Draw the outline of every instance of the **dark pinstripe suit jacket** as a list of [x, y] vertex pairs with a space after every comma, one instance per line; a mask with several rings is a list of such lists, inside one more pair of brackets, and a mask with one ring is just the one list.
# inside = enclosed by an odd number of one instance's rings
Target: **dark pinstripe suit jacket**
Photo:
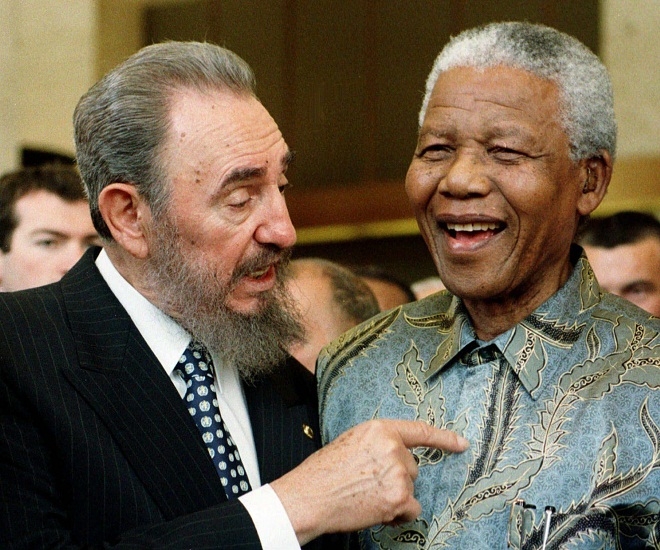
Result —
[[[175, 388], [94, 265], [95, 251], [89, 251], [61, 282], [37, 289], [0, 295], [0, 547], [25, 548], [110, 546], [164, 548], [261, 548], [250, 517], [238, 501], [228, 502], [200, 436]], [[272, 481], [304, 460], [319, 446], [314, 378], [292, 359], [275, 377], [245, 389], [263, 483]], [[316, 540], [310, 548], [335, 548], [343, 546], [343, 537]], [[313, 427], [314, 440], [303, 433], [303, 424]]]

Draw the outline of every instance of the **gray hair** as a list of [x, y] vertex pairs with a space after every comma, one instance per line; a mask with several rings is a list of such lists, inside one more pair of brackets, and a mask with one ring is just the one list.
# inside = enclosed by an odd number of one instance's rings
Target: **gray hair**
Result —
[[82, 96], [74, 112], [74, 134], [78, 164], [89, 200], [93, 222], [100, 236], [107, 241], [112, 241], [112, 236], [99, 211], [98, 199], [103, 188], [114, 182], [132, 183], [145, 198], [156, 217], [166, 209], [170, 190], [162, 154], [171, 124], [169, 110], [172, 96], [176, 91], [188, 89], [206, 93], [216, 90], [229, 90], [240, 95], [255, 96], [255, 80], [251, 67], [233, 52], [212, 44], [195, 42], [166, 42], [145, 47], [111, 71]]
[[547, 26], [520, 22], [505, 22], [490, 24], [465, 31], [450, 40], [437, 57], [426, 82], [425, 94], [419, 116], [419, 126], [423, 124], [432, 91], [440, 75], [451, 68], [462, 67], [487, 68], [502, 65], [525, 70], [539, 77], [553, 82], [559, 87], [562, 124], [570, 141], [571, 157], [574, 161], [599, 155], [599, 150], [607, 150], [614, 159], [616, 146], [616, 123], [614, 114], [612, 86], [607, 70], [595, 54], [575, 38]]
[[330, 279], [333, 291], [333, 299], [347, 318], [358, 324], [372, 317], [380, 312], [377, 300], [375, 296], [367, 284], [350, 270], [342, 266], [329, 262], [320, 264], [326, 276]]

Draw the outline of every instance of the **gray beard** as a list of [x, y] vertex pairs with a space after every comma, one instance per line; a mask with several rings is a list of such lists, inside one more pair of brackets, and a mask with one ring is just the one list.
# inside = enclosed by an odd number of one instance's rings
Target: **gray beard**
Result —
[[[199, 265], [194, 263], [182, 252], [176, 228], [165, 215], [154, 221], [153, 253], [148, 261], [146, 276], [160, 298], [159, 307], [191, 334], [192, 338], [204, 344], [222, 365], [235, 365], [244, 381], [251, 382], [271, 372], [285, 361], [290, 346], [301, 341], [304, 336], [304, 330], [295, 304], [285, 291], [285, 283], [291, 251], [266, 247], [236, 267], [229, 282], [224, 284], [216, 276], [215, 269], [210, 264]], [[240, 313], [228, 308], [227, 297], [245, 274], [264, 267], [278, 258], [280, 259], [277, 270], [277, 279], [274, 288], [261, 296], [258, 311], [254, 313]]]

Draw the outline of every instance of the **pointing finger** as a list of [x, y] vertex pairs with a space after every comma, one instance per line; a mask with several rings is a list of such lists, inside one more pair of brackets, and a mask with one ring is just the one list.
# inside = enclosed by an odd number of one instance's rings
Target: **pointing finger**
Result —
[[427, 447], [454, 452], [462, 452], [469, 447], [469, 442], [461, 436], [449, 430], [435, 428], [421, 421], [390, 420], [400, 435], [405, 446], [411, 448], [420, 446]]

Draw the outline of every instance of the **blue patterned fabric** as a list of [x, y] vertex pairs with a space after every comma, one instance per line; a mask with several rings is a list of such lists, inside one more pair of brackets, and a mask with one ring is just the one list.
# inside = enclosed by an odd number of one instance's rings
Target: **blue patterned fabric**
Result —
[[414, 492], [422, 506], [422, 515], [414, 522], [398, 526], [377, 526], [360, 534], [364, 549], [473, 549], [542, 548], [545, 533], [548, 548], [660, 548], [660, 320], [612, 295], [602, 294], [585, 257], [581, 256], [565, 286], [517, 326], [488, 343], [478, 341], [461, 301], [446, 292], [388, 311], [345, 334], [321, 353], [318, 372], [322, 435], [326, 444], [354, 425], [372, 418], [419, 419], [438, 427], [452, 429], [466, 437], [472, 445], [465, 453], [453, 455], [425, 448], [413, 449], [420, 466]]
[[214, 382], [214, 373], [212, 360], [206, 349], [200, 344], [191, 342], [180, 359], [175, 371], [178, 371], [186, 383], [187, 389], [184, 399], [206, 446], [216, 468], [228, 499], [234, 499], [249, 491], [250, 485], [238, 451], [221, 417]]

